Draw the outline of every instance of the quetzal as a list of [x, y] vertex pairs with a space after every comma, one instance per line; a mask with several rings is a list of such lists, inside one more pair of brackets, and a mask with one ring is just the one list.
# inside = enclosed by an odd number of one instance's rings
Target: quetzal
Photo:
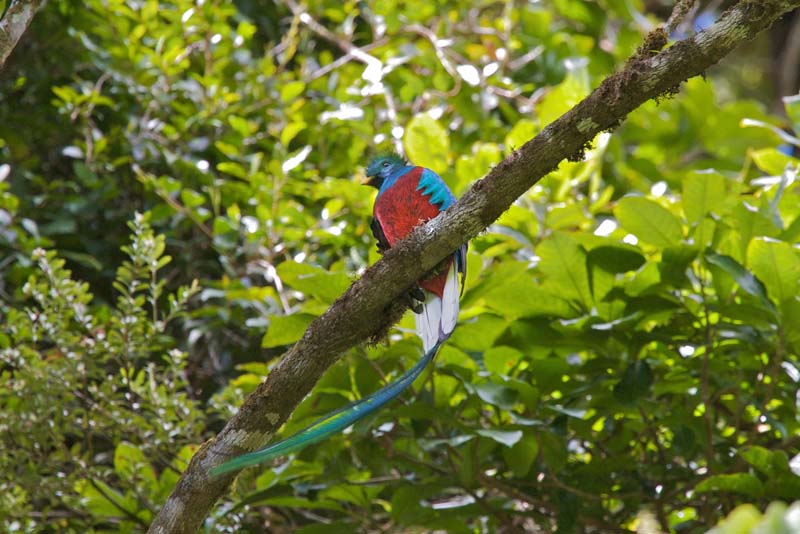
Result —
[[[450, 336], [457, 322], [459, 307], [460, 288], [466, 274], [466, 245], [462, 245], [455, 253], [440, 264], [433, 274], [419, 280], [409, 293], [416, 316], [416, 330], [423, 343], [425, 354], [415, 365], [395, 381], [376, 392], [327, 415], [287, 439], [260, 450], [240, 456], [218, 466], [211, 471], [212, 476], [258, 464], [301, 449], [335, 434], [379, 409], [410, 386], [434, 357], [440, 345]], [[390, 154], [376, 157], [367, 168], [368, 184], [378, 189], [371, 226], [372, 231], [378, 241], [378, 249], [383, 252], [407, 235], [418, 225], [433, 218], [455, 202], [455, 197], [442, 179], [430, 169], [408, 165], [399, 155]]]
[[[433, 218], [455, 202], [455, 197], [446, 184], [434, 171], [423, 167], [407, 165], [402, 158], [394, 154], [376, 157], [367, 168], [368, 184], [378, 189], [378, 195], [375, 202], [371, 226], [380, 250], [385, 250], [410, 233], [417, 225]], [[462, 283], [466, 272], [466, 245], [462, 245], [458, 251], [439, 266], [435, 275], [418, 281], [418, 287], [409, 292], [413, 299], [420, 301], [421, 306], [414, 306], [417, 335], [421, 338], [426, 353], [438, 343], [449, 337], [455, 327], [458, 317], [460, 290], [459, 275]]]

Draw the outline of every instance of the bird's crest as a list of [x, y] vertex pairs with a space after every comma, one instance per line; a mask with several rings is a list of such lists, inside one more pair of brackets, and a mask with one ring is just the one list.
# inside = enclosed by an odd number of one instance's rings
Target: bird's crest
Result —
[[383, 161], [387, 161], [392, 164], [407, 165], [407, 162], [405, 158], [395, 152], [391, 151], [387, 151], [376, 155], [370, 163], [370, 167], [371, 166], [377, 163], [382, 163]]
[[393, 168], [406, 166], [406, 160], [396, 153], [392, 152], [388, 152], [378, 155], [372, 159], [367, 168], [367, 176], [375, 176], [379, 174], [384, 166], [388, 163], [388, 167]]

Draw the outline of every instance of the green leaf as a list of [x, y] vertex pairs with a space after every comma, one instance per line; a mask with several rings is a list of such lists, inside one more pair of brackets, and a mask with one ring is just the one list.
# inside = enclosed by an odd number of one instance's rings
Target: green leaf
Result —
[[461, 324], [455, 330], [450, 340], [457, 346], [464, 350], [484, 351], [490, 348], [496, 340], [508, 326], [508, 321], [504, 318], [493, 315], [490, 313], [483, 313], [474, 320]]
[[539, 452], [539, 446], [535, 436], [526, 434], [520, 440], [511, 447], [502, 449], [503, 458], [506, 462], [516, 477], [521, 478], [525, 477], [529, 472]]
[[149, 481], [155, 481], [156, 477], [153, 469], [144, 454], [141, 450], [126, 442], [122, 442], [116, 447], [114, 455], [114, 465], [115, 471], [120, 478], [130, 480], [139, 477]]
[[645, 258], [642, 254], [632, 247], [622, 245], [618, 246], [614, 245], [602, 245], [591, 249], [588, 253], [588, 259], [591, 265], [596, 265], [607, 272], [614, 273], [623, 273], [639, 269], [646, 262]]
[[787, 155], [774, 148], [767, 148], [758, 150], [752, 150], [750, 154], [754, 162], [759, 169], [771, 176], [779, 176], [783, 173], [787, 166], [796, 166], [798, 162], [797, 159]]
[[481, 400], [504, 410], [509, 410], [513, 407], [517, 400], [519, 394], [515, 390], [503, 385], [490, 382], [484, 382], [479, 384], [465, 384], [467, 390], [478, 395]]
[[538, 130], [536, 124], [529, 119], [523, 118], [517, 121], [506, 136], [505, 141], [505, 147], [507, 151], [515, 150], [519, 148], [535, 136]]
[[444, 172], [448, 166], [449, 138], [447, 131], [434, 119], [429, 114], [418, 114], [412, 118], [405, 129], [404, 144], [408, 156], [415, 165], [427, 167], [438, 173]]
[[696, 223], [713, 210], [717, 210], [721, 208], [725, 199], [725, 185], [724, 178], [716, 172], [704, 171], [706, 172], [696, 172], [686, 176], [683, 181], [683, 192], [682, 201], [683, 209], [687, 219], [691, 223]]
[[681, 223], [670, 211], [653, 201], [643, 197], [631, 197], [623, 197], [617, 204], [614, 213], [623, 228], [643, 241], [662, 248], [678, 244], [682, 238]]
[[747, 261], [747, 254], [749, 245], [753, 238], [759, 236], [775, 237], [778, 233], [778, 229], [774, 225], [767, 217], [756, 208], [751, 206], [746, 202], [742, 202], [737, 204], [733, 211], [733, 219], [732, 224], [739, 235], [739, 255], [736, 259], [745, 264]]
[[519, 350], [506, 346], [498, 346], [491, 348], [484, 353], [484, 365], [489, 372], [504, 376], [509, 374], [512, 369], [516, 366], [523, 354]]
[[98, 261], [96, 257], [90, 254], [66, 250], [59, 251], [60, 256], [81, 264], [84, 266], [99, 272], [103, 270], [103, 265]]
[[307, 263], [299, 263], [292, 261], [286, 261], [277, 266], [277, 272], [283, 283], [310, 296], [317, 298], [326, 303], [331, 303], [349, 287], [351, 282], [347, 273], [340, 271], [329, 271]]
[[728, 516], [709, 532], [709, 534], [753, 534], [756, 532], [755, 528], [762, 519], [762, 515], [758, 509], [752, 504], [742, 504], [733, 509]]
[[281, 98], [284, 102], [288, 102], [292, 100], [301, 94], [305, 89], [305, 83], [302, 81], [290, 81], [292, 82], [285, 83], [281, 86], [280, 93]]
[[547, 277], [546, 289], [550, 292], [563, 298], [576, 300], [584, 305], [585, 309], [590, 309], [593, 301], [590, 290], [586, 266], [586, 253], [578, 244], [566, 234], [558, 232], [539, 244], [536, 251], [540, 258], [539, 268]]
[[285, 128], [281, 131], [280, 138], [281, 143], [284, 147], [288, 147], [289, 143], [301, 132], [306, 129], [308, 125], [303, 121], [295, 121], [287, 124]]
[[569, 73], [560, 84], [548, 91], [542, 100], [538, 104], [536, 109], [540, 120], [540, 125], [543, 128], [575, 106], [579, 102], [588, 94], [589, 87], [585, 69], [578, 68]]
[[772, 451], [760, 446], [751, 446], [740, 452], [742, 458], [759, 471], [771, 479], [780, 477], [791, 473], [789, 466], [788, 458], [785, 452], [780, 450]]
[[477, 434], [491, 439], [507, 447], [511, 447], [520, 441], [523, 436], [523, 432], [520, 430], [509, 431], [496, 429], [478, 429]]
[[757, 278], [761, 280], [766, 287], [769, 295], [773, 301], [779, 304], [797, 295], [798, 285], [800, 278], [800, 260], [797, 253], [790, 244], [769, 239], [759, 238], [752, 242], [749, 249], [748, 264]]
[[665, 248], [662, 253], [662, 259], [658, 266], [661, 281], [669, 284], [675, 287], [683, 287], [689, 283], [686, 274], [687, 270], [696, 257], [699, 251], [697, 247], [685, 245], [678, 245]]
[[704, 258], [710, 263], [718, 267], [730, 275], [744, 291], [760, 300], [764, 307], [774, 312], [774, 306], [768, 298], [764, 284], [749, 271], [730, 256], [712, 253], [707, 253]]
[[284, 316], [274, 316], [270, 318], [270, 324], [268, 329], [262, 340], [262, 347], [269, 348], [291, 344], [297, 341], [302, 335], [314, 317], [307, 314], [293, 314]]
[[[525, 273], [505, 280], [505, 283], [499, 284], [485, 294], [484, 299], [487, 305], [498, 313], [510, 319], [515, 320], [522, 317], [545, 316], [563, 317], [571, 315], [572, 311], [568, 302], [544, 288], [535, 283], [531, 274]], [[518, 298], [522, 293], [526, 298]]]
[[736, 473], [732, 474], [714, 475], [709, 477], [698, 484], [695, 489], [697, 493], [703, 493], [726, 492], [743, 494], [755, 498], [759, 498], [763, 493], [763, 485], [757, 477], [748, 473]]
[[101, 480], [93, 479], [82, 479], [75, 482], [75, 492], [84, 499], [86, 508], [94, 515], [101, 517], [126, 517], [125, 512], [119, 508], [121, 507], [133, 514], [137, 511], [135, 508], [126, 506], [128, 503], [124, 495], [113, 488]]

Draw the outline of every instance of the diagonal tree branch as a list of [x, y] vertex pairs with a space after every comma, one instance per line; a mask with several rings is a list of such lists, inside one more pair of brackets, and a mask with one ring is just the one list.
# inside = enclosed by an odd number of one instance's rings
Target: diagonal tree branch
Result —
[[21, 37], [28, 27], [39, 9], [43, 6], [46, 0], [10, 0], [11, 3], [5, 14], [0, 21], [0, 69], [4, 66], [6, 60], [11, 53]]
[[442, 215], [424, 225], [390, 250], [340, 297], [325, 313], [311, 324], [303, 336], [286, 354], [220, 433], [202, 446], [195, 455], [149, 530], [153, 533], [195, 533], [216, 501], [226, 490], [235, 474], [209, 480], [207, 473], [214, 466], [235, 455], [260, 448], [283, 423], [324, 372], [344, 351], [386, 327], [387, 313], [398, 296], [457, 247], [483, 230], [501, 215], [522, 194], [565, 159], [580, 159], [585, 148], [598, 133], [616, 127], [633, 110], [650, 99], [673, 94], [682, 82], [703, 72], [737, 47], [767, 28], [783, 14], [800, 6], [800, 0], [742, 0], [728, 11], [711, 27], [660, 52], [668, 40], [663, 28], [655, 29], [621, 71], [607, 78], [585, 99], [500, 163]]

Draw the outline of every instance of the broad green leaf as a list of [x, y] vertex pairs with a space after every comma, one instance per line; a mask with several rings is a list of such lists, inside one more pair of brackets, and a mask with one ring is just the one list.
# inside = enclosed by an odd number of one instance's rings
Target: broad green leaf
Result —
[[[709, 532], [709, 534], [753, 534], [756, 532], [754, 529], [762, 519], [762, 515], [758, 509], [752, 504], [742, 504], [733, 509], [724, 520], [719, 523], [716, 527]], [[768, 533], [766, 532], [762, 534], [778, 534], [776, 533]]]
[[292, 81], [282, 84], [280, 90], [280, 94], [281, 98], [284, 102], [288, 102], [292, 100], [301, 94], [305, 89], [305, 83], [302, 81]]
[[632, 247], [620, 244], [620, 246], [610, 245], [602, 245], [591, 249], [588, 253], [588, 258], [591, 263], [610, 273], [623, 273], [639, 269], [645, 262], [645, 258], [639, 251]]
[[494, 342], [508, 326], [508, 321], [504, 318], [496, 316], [490, 313], [483, 313], [476, 319], [459, 325], [449, 340], [464, 351], [484, 351], [493, 346]]
[[504, 410], [508, 410], [512, 408], [516, 402], [519, 394], [514, 390], [504, 385], [491, 382], [485, 382], [478, 384], [464, 384], [469, 391], [477, 394], [483, 401], [498, 407]]
[[110, 486], [105, 481], [94, 479], [82, 479], [75, 482], [75, 492], [85, 500], [86, 506], [91, 513], [99, 517], [126, 517], [130, 514], [136, 516], [138, 510], [134, 502], [121, 493]]
[[427, 167], [438, 173], [442, 173], [448, 168], [449, 137], [447, 132], [437, 121], [427, 114], [418, 114], [412, 118], [405, 130], [404, 143], [407, 155], [414, 164]]
[[523, 478], [528, 474], [539, 452], [539, 446], [535, 436], [526, 434], [519, 441], [509, 448], [504, 448], [502, 452], [506, 462], [513, 472], [516, 477]]
[[531, 365], [534, 370], [534, 378], [536, 383], [543, 392], [549, 392], [563, 384], [563, 378], [570, 370], [569, 365], [562, 358], [556, 357], [549, 357], [547, 358], [534, 360]]
[[741, 457], [760, 472], [771, 479], [777, 478], [791, 473], [789, 467], [788, 458], [785, 452], [780, 450], [772, 451], [760, 446], [750, 446], [740, 452]]
[[491, 439], [507, 447], [511, 447], [517, 443], [522, 439], [523, 433], [521, 430], [515, 430], [511, 431], [495, 429], [478, 429], [477, 434]]
[[518, 149], [535, 136], [538, 130], [536, 124], [528, 118], [523, 118], [517, 121], [506, 136], [504, 141], [506, 150], [507, 152]]
[[458, 435], [450, 438], [426, 439], [425, 438], [417, 440], [417, 442], [423, 449], [427, 451], [435, 449], [444, 445], [448, 445], [455, 448], [475, 438], [475, 435]]
[[670, 211], [653, 201], [643, 197], [624, 197], [617, 204], [614, 213], [623, 228], [641, 240], [661, 248], [677, 244], [681, 241], [682, 235], [681, 223]]
[[578, 69], [568, 74], [563, 81], [550, 91], [546, 95], [536, 107], [540, 121], [540, 126], [543, 128], [573, 107], [589, 93], [588, 78], [584, 69]]
[[711, 245], [714, 238], [717, 223], [713, 220], [709, 218], [705, 218], [696, 224], [690, 233], [691, 238], [694, 245], [701, 249], [704, 249]]
[[482, 142], [477, 144], [474, 148], [475, 152], [475, 164], [480, 175], [482, 176], [489, 172], [494, 165], [498, 163], [503, 159], [499, 146], [493, 143], [486, 143]]
[[796, 351], [800, 352], [800, 298], [796, 297], [782, 303], [782, 310], [784, 315], [783, 320], [783, 324], [784, 332], [788, 341], [794, 345]]
[[638, 296], [646, 292], [653, 290], [658, 287], [661, 277], [658, 263], [651, 262], [644, 265], [644, 266], [624, 288], [626, 293], [631, 296]]
[[774, 237], [778, 234], [778, 230], [770, 220], [756, 208], [744, 201], [737, 204], [733, 211], [733, 219], [732, 223], [735, 230], [739, 235], [739, 252], [740, 256], [735, 259], [746, 265], [748, 255], [747, 253], [749, 245], [753, 238], [759, 236]]
[[539, 403], [540, 396], [539, 392], [529, 381], [511, 377], [510, 377], [505, 380], [505, 385], [518, 393], [518, 401], [525, 405], [526, 408], [530, 410], [535, 410]]
[[754, 274], [766, 286], [768, 294], [773, 301], [779, 304], [797, 295], [798, 287], [798, 281], [800, 277], [800, 258], [792, 246], [787, 243], [773, 240], [760, 238], [753, 241], [749, 250], [748, 263]]
[[683, 209], [687, 219], [691, 223], [696, 223], [712, 211], [721, 209], [725, 198], [725, 185], [724, 178], [716, 172], [695, 172], [685, 177], [683, 181], [683, 192], [682, 201]]
[[155, 474], [150, 464], [141, 450], [126, 442], [121, 442], [116, 448], [114, 454], [114, 467], [118, 476], [127, 479], [141, 478], [148, 481], [155, 481]]
[[540, 258], [539, 268], [547, 278], [546, 287], [547, 291], [562, 298], [577, 300], [587, 309], [591, 309], [592, 301], [586, 265], [586, 253], [577, 243], [566, 234], [558, 232], [539, 244], [536, 251]]
[[712, 253], [708, 253], [704, 256], [708, 262], [720, 268], [730, 275], [744, 291], [758, 298], [766, 308], [774, 311], [774, 307], [768, 298], [764, 284], [749, 271], [729, 256]]
[[787, 166], [797, 166], [798, 160], [781, 152], [774, 148], [767, 148], [763, 149], [750, 151], [750, 154], [755, 164], [764, 172], [771, 176], [779, 176], [783, 173]]
[[291, 122], [281, 131], [280, 138], [281, 143], [284, 147], [288, 147], [290, 142], [301, 132], [309, 126], [303, 121], [294, 121], [296, 122]]
[[268, 329], [262, 340], [262, 347], [268, 348], [292, 344], [300, 338], [314, 317], [306, 314], [294, 314], [282, 316], [274, 316], [270, 318], [270, 324]]
[[[496, 286], [484, 295], [484, 299], [487, 305], [498, 313], [510, 319], [515, 320], [522, 317], [545, 316], [563, 317], [572, 315], [572, 311], [567, 301], [535, 283], [530, 273], [523, 273]], [[520, 295], [525, 295], [525, 298], [520, 298]]]
[[511, 370], [516, 366], [522, 356], [521, 352], [514, 348], [506, 346], [499, 346], [491, 348], [484, 353], [484, 365], [488, 371], [500, 375], [508, 375]]
[[700, 482], [695, 489], [698, 493], [720, 492], [735, 493], [746, 495], [753, 498], [759, 498], [763, 493], [763, 485], [757, 477], [748, 473], [736, 473], [732, 474], [713, 475]]
[[299, 263], [292, 261], [286, 261], [277, 266], [277, 274], [285, 285], [314, 297], [326, 303], [331, 303], [347, 289], [351, 282], [347, 273], [340, 271], [331, 272], [309, 263]]
[[679, 245], [665, 248], [662, 253], [662, 260], [658, 265], [661, 281], [669, 284], [675, 287], [683, 287], [689, 283], [686, 274], [687, 270], [696, 257], [699, 251], [697, 247], [685, 245]]

